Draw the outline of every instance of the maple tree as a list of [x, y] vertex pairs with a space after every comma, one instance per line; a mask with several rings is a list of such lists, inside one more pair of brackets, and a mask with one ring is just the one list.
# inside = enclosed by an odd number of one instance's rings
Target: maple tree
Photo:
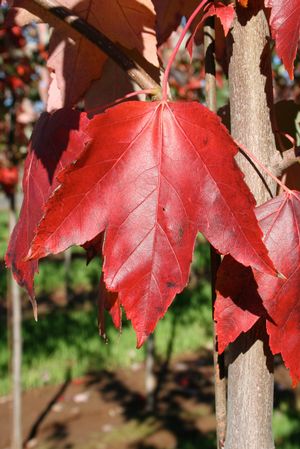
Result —
[[[217, 323], [218, 347], [220, 353], [243, 332], [247, 332], [257, 321], [268, 330], [272, 354], [281, 353], [295, 383], [300, 380], [300, 366], [296, 356], [300, 345], [298, 304], [295, 292], [299, 291], [299, 193], [288, 189], [278, 180], [285, 193], [256, 208], [255, 199], [244, 181], [242, 173], [235, 160], [240, 147], [260, 170], [275, 176], [232, 138], [216, 114], [196, 102], [173, 102], [168, 91], [168, 80], [174, 59], [189, 28], [193, 31], [187, 45], [191, 57], [195, 39], [201, 39], [204, 20], [215, 16], [216, 29], [221, 28], [216, 44], [222, 65], [226, 66], [224, 41], [234, 23], [236, 12], [246, 19], [262, 11], [266, 14], [278, 54], [292, 79], [300, 31], [300, 1], [240, 0], [237, 5], [219, 1], [184, 1], [128, 0], [120, 2], [62, 0], [60, 4], [41, 0], [27, 1], [11, 0], [6, 24], [26, 25], [32, 19], [49, 22], [54, 28], [51, 38], [48, 63], [52, 79], [50, 86], [46, 113], [41, 116], [31, 137], [23, 181], [24, 199], [19, 221], [11, 237], [6, 257], [7, 266], [12, 268], [16, 280], [27, 289], [35, 308], [34, 279], [40, 258], [63, 251], [72, 245], [82, 245], [90, 256], [103, 255], [103, 281], [111, 294], [104, 299], [104, 307], [109, 310], [117, 327], [121, 326], [121, 306], [137, 332], [137, 345], [141, 346], [164, 314], [175, 297], [187, 284], [196, 234], [200, 231], [220, 254], [225, 255], [218, 274], [215, 318]], [[112, 93], [105, 107], [93, 81], [105, 79], [105, 64], [109, 55], [142, 90], [119, 99]], [[190, 17], [169, 59], [160, 85], [160, 48], [179, 24], [183, 16]], [[125, 101], [138, 94], [147, 94], [150, 101]], [[92, 109], [87, 106], [90, 97], [95, 96]]]

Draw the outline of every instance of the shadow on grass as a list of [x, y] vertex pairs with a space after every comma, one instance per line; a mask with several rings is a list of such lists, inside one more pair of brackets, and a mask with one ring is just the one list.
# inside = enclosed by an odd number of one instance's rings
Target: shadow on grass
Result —
[[[143, 426], [150, 420], [153, 430], [149, 434], [150, 439], [158, 440], [158, 446], [145, 440], [134, 442], [129, 445], [130, 449], [148, 449], [163, 447], [161, 439], [167, 434], [171, 440], [176, 442], [176, 448], [181, 449], [198, 447], [210, 449], [215, 447], [215, 437], [211, 429], [213, 418], [213, 404], [214, 400], [212, 378], [212, 359], [210, 354], [203, 353], [199, 359], [186, 362], [180, 372], [175, 371], [170, 368], [164, 376], [164, 382], [157, 392], [155, 412], [153, 415], [146, 412], [146, 397], [135, 388], [134, 372], [132, 378], [127, 375], [124, 381], [121, 373], [117, 374], [109, 372], [95, 373], [90, 373], [87, 388], [95, 387], [104, 402], [113, 402], [119, 404], [125, 422], [137, 421], [139, 426]], [[208, 425], [208, 432], [200, 431], [199, 423], [202, 419], [206, 420], [208, 415], [211, 420]], [[159, 380], [163, 366], [158, 368], [156, 374]]]

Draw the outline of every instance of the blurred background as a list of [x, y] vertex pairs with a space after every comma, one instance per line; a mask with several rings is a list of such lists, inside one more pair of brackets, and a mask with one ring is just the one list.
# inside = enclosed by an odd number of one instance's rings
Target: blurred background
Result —
[[[22, 421], [24, 446], [29, 448], [50, 449], [173, 449], [216, 448], [215, 429], [213, 373], [213, 329], [210, 285], [209, 246], [200, 234], [197, 241], [188, 287], [176, 299], [165, 317], [158, 325], [153, 338], [140, 350], [135, 349], [136, 342], [134, 333], [129, 323], [125, 321], [120, 335], [107, 319], [108, 343], [98, 336], [97, 311], [98, 288], [101, 271], [101, 259], [93, 259], [87, 267], [84, 250], [76, 248], [41, 261], [36, 281], [39, 321], [35, 322], [27, 294], [21, 290], [22, 326]], [[2, 28], [0, 32], [0, 333], [0, 449], [9, 448], [12, 434], [12, 300], [11, 275], [5, 268], [4, 259], [12, 217], [19, 212], [22, 199], [21, 180], [28, 142], [35, 122], [44, 108], [50, 76], [45, 65], [49, 35], [47, 25], [30, 25], [25, 27]], [[289, 376], [280, 359], [276, 357], [274, 429], [277, 449], [300, 449], [300, 388], [292, 389]], [[291, 82], [279, 59], [274, 55], [273, 60], [275, 102], [283, 120], [277, 127], [298, 139], [300, 91], [300, 65], [297, 60], [295, 80]], [[191, 65], [185, 49], [179, 52], [171, 74], [170, 85], [174, 98], [205, 101], [203, 46], [199, 45], [195, 50], [194, 61]], [[222, 117], [226, 119], [228, 92], [225, 67], [220, 63], [217, 70], [218, 102]], [[161, 59], [166, 60], [178, 36], [174, 32], [160, 51]], [[4, 20], [5, 8], [0, 10], [0, 23]]]

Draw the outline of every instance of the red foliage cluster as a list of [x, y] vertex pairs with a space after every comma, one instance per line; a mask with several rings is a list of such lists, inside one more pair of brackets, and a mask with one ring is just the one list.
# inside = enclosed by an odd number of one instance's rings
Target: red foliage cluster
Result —
[[18, 168], [16, 167], [0, 167], [0, 184], [3, 189], [7, 194], [11, 194], [13, 193], [18, 182]]

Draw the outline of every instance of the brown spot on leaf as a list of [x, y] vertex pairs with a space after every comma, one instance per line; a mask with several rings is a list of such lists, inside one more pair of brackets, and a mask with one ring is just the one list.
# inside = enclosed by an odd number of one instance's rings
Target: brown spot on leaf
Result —
[[182, 227], [180, 227], [178, 231], [178, 235], [180, 239], [182, 239], [184, 234], [184, 231]]
[[176, 285], [177, 284], [171, 281], [168, 281], [166, 284], [168, 288], [174, 288]]

